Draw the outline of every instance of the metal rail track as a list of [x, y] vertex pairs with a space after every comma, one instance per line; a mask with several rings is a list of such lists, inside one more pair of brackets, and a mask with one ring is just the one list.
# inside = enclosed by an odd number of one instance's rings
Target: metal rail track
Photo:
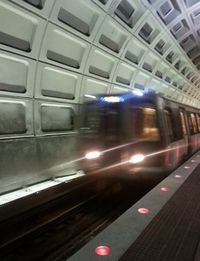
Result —
[[16, 218], [0, 223], [0, 261], [7, 261], [18, 260], [23, 261], [62, 261], [71, 255], [94, 236], [109, 224], [121, 214], [146, 192], [136, 191], [134, 197], [130, 197], [129, 193], [114, 182], [110, 180], [107, 185], [103, 186], [95, 192], [94, 185], [85, 186], [84, 188], [76, 190], [53, 200]]

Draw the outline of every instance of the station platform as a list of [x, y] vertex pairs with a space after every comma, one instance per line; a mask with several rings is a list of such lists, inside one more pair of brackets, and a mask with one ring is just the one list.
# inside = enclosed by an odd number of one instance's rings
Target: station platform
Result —
[[172, 173], [115, 221], [108, 227], [94, 238], [74, 255], [67, 260], [69, 261], [80, 261], [84, 260], [101, 261], [99, 260], [108, 261], [200, 261], [200, 152], [197, 152], [181, 166]]

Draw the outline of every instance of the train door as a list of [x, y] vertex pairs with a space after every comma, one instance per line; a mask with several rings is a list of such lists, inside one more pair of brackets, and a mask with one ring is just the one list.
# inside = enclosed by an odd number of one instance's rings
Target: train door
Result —
[[[155, 156], [148, 156], [160, 150], [160, 132], [158, 123], [156, 107], [152, 104], [144, 104], [146, 103], [138, 105], [130, 106], [129, 111], [130, 115], [129, 119], [129, 139], [130, 145], [128, 149], [128, 159], [135, 155], [140, 154], [145, 155], [146, 157], [145, 161], [140, 164], [141, 169], [145, 167], [147, 168], [152, 166], [156, 167], [160, 166], [160, 160], [159, 155]], [[138, 166], [135, 167], [138, 168]]]
[[198, 145], [197, 145], [199, 149], [200, 145], [200, 116], [197, 112], [196, 114], [196, 118], [198, 129]]
[[197, 150], [198, 138], [198, 132], [196, 118], [194, 113], [192, 112], [188, 112], [188, 113], [187, 117], [189, 126], [190, 134], [190, 151], [191, 153], [195, 152], [196, 148]]
[[184, 141], [182, 135], [182, 133], [180, 133], [180, 128], [178, 119], [174, 119], [177, 114], [177, 109], [172, 112], [171, 108], [166, 107], [164, 110], [164, 115], [166, 124], [166, 128], [165, 132], [168, 146], [166, 147], [166, 151], [164, 154], [164, 161], [165, 167], [169, 170], [171, 170], [175, 168], [181, 162], [183, 155], [181, 149], [183, 145]]
[[180, 114], [181, 124], [183, 135], [184, 140], [185, 144], [186, 145], [181, 148], [183, 151], [184, 156], [186, 156], [189, 152], [189, 142], [190, 142], [189, 138], [190, 138], [187, 126], [186, 119], [186, 113], [184, 109], [180, 109], [180, 113], [179, 111]]

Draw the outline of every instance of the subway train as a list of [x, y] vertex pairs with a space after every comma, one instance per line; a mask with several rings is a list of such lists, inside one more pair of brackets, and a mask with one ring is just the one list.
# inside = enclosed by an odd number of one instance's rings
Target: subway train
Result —
[[157, 175], [167, 175], [197, 150], [200, 145], [200, 110], [175, 102], [155, 93], [135, 89], [131, 92], [113, 95], [99, 95], [95, 100], [87, 102], [84, 104], [79, 138], [82, 168], [86, 174], [93, 173], [109, 172], [114, 173], [126, 173], [138, 175], [142, 173], [150, 177]]

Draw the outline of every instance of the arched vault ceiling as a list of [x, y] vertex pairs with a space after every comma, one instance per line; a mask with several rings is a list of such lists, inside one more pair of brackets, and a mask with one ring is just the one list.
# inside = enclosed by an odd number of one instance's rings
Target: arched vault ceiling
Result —
[[[0, 92], [1, 96], [28, 98], [39, 104], [40, 99], [56, 102], [75, 104], [81, 103], [85, 100], [94, 98], [97, 93], [114, 93], [144, 87], [152, 89], [171, 99], [194, 106], [199, 108], [200, 92], [200, 56], [199, 52], [200, 48], [200, 2], [196, 0], [66, 0], [0, 0], [0, 52], [1, 66], [5, 76], [1, 79]], [[14, 72], [11, 78], [6, 72], [8, 67]]]
[[186, 54], [190, 59], [197, 69], [200, 70], [200, 0], [148, 0], [145, 4], [149, 7], [158, 19], [160, 19], [168, 32], [173, 36], [175, 41], [179, 44]]

